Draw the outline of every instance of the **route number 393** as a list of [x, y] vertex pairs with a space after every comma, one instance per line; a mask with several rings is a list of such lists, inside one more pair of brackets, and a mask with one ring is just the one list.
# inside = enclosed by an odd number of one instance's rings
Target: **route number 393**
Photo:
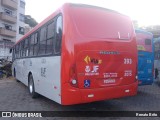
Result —
[[130, 58], [124, 58], [124, 64], [132, 64], [132, 59]]

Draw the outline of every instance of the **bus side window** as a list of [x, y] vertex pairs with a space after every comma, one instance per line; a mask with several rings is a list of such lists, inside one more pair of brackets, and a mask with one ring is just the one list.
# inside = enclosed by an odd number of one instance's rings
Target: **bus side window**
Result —
[[61, 48], [62, 34], [62, 16], [60, 16], [57, 18], [56, 25], [56, 40], [54, 44], [55, 54], [60, 54], [61, 52]]
[[20, 50], [19, 54], [20, 52], [20, 57], [23, 57], [23, 53], [22, 42], [20, 42]]
[[14, 61], [14, 48], [13, 46], [10, 50], [10, 53], [12, 53], [12, 61]]
[[41, 28], [40, 33], [40, 39], [39, 50], [38, 54], [41, 55], [45, 55], [46, 43], [46, 26], [45, 26]]
[[47, 29], [47, 41], [46, 54], [52, 54], [53, 52], [53, 40], [55, 36], [55, 32], [54, 29], [55, 31], [54, 22], [53, 20], [48, 26]]
[[18, 54], [19, 52], [19, 44], [17, 44], [15, 50], [16, 48], [15, 53], [16, 58], [19, 58]]
[[22, 57], [25, 57], [25, 49], [24, 48], [25, 40], [21, 42], [22, 55]]
[[15, 45], [12, 49], [12, 61], [16, 60], [15, 59]]
[[33, 50], [34, 56], [37, 56], [39, 47], [38, 44], [38, 30], [34, 35], [34, 46]]
[[30, 45], [29, 56], [33, 56], [33, 52], [34, 44], [34, 34], [32, 34], [30, 38]]
[[21, 58], [21, 51], [22, 47], [21, 49], [21, 43], [17, 44], [19, 45], [18, 56], [18, 58]]
[[29, 38], [27, 38], [26, 40], [25, 38], [24, 50], [26, 58], [28, 56], [28, 52], [29, 42]]

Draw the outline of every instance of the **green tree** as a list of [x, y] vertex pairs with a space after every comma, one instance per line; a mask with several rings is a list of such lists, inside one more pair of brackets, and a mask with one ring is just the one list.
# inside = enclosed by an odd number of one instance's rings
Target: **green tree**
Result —
[[38, 23], [36, 20], [29, 15], [25, 15], [25, 22], [27, 25], [28, 23], [30, 27], [35, 27]]

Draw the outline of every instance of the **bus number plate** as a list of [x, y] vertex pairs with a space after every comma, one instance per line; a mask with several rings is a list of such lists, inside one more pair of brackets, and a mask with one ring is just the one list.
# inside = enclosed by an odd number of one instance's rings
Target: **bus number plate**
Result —
[[104, 84], [111, 84], [116, 82], [115, 79], [105, 79], [104, 82]]

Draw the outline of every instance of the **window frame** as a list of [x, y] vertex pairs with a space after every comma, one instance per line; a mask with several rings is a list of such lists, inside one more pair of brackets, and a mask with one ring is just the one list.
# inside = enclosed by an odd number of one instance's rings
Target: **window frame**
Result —
[[[25, 33], [25, 28], [20, 26], [19, 27], [19, 34], [24, 35]], [[22, 30], [23, 28], [23, 32]]]
[[26, 3], [24, 1], [20, 0], [20, 6], [21, 8], [25, 8]]
[[[50, 20], [45, 24], [40, 27], [35, 31], [31, 34], [29, 35], [17, 44], [13, 47], [15, 47], [14, 50], [15, 48], [14, 60], [17, 59], [26, 58], [33, 58], [40, 57], [55, 56], [60, 56], [61, 54], [61, 52], [57, 53], [55, 53], [54, 43], [56, 40], [56, 36], [57, 38], [56, 34], [57, 20], [60, 15], [62, 18], [62, 36], [63, 34], [63, 17], [61, 13], [58, 14], [53, 18]], [[39, 55], [40, 43], [40, 35], [41, 29], [44, 27], [46, 27], [46, 36], [45, 40], [42, 41], [45, 41], [45, 46], [47, 46], [47, 41], [52, 40], [52, 50], [51, 50], [52, 52], [47, 53], [47, 47], [45, 47], [45, 54]], [[47, 34], [48, 36], [48, 26], [53, 23], [53, 36], [49, 38], [48, 38]], [[24, 55], [25, 45], [24, 47], [25, 41], [25, 40], [29, 38], [28, 49], [28, 56]], [[18, 58], [15, 56], [16, 54], [16, 46], [19, 45], [21, 46], [21, 50], [19, 50], [20, 54], [20, 57]], [[37, 47], [37, 52], [35, 55], [35, 51], [34, 47], [37, 46], [38, 48]], [[29, 54], [31, 53], [31, 49], [33, 48], [33, 55]], [[61, 50], [62, 48], [62, 37], [61, 39]], [[37, 38], [35, 41], [35, 36], [37, 33]], [[33, 42], [32, 40], [32, 35], [34, 38]]]
[[[7, 31], [8, 30], [12, 31], [13, 30], [13, 26], [8, 24], [4, 23], [4, 27]], [[8, 27], [8, 28], [7, 29], [7, 27]]]
[[14, 15], [13, 14], [13, 11], [6, 8], [4, 8], [4, 13], [10, 16]]
[[55, 46], [56, 47], [55, 45], [54, 48], [55, 55], [61, 55], [62, 45], [63, 31], [63, 17], [62, 14], [59, 14], [56, 18], [56, 25], [55, 23], [56, 27], [55, 33], [56, 31], [55, 35], [56, 33], [55, 37], [56, 36], [55, 40], [56, 38], [55, 42], [56, 40], [55, 44], [57, 44], [57, 21], [60, 16], [62, 20], [61, 22], [62, 22], [61, 24], [62, 26], [62, 31], [60, 32], [62, 32], [60, 44], [60, 49], [57, 53]]
[[[21, 22], [25, 22], [25, 15], [21, 13], [19, 13], [19, 19]], [[22, 18], [23, 16], [23, 20]]]

